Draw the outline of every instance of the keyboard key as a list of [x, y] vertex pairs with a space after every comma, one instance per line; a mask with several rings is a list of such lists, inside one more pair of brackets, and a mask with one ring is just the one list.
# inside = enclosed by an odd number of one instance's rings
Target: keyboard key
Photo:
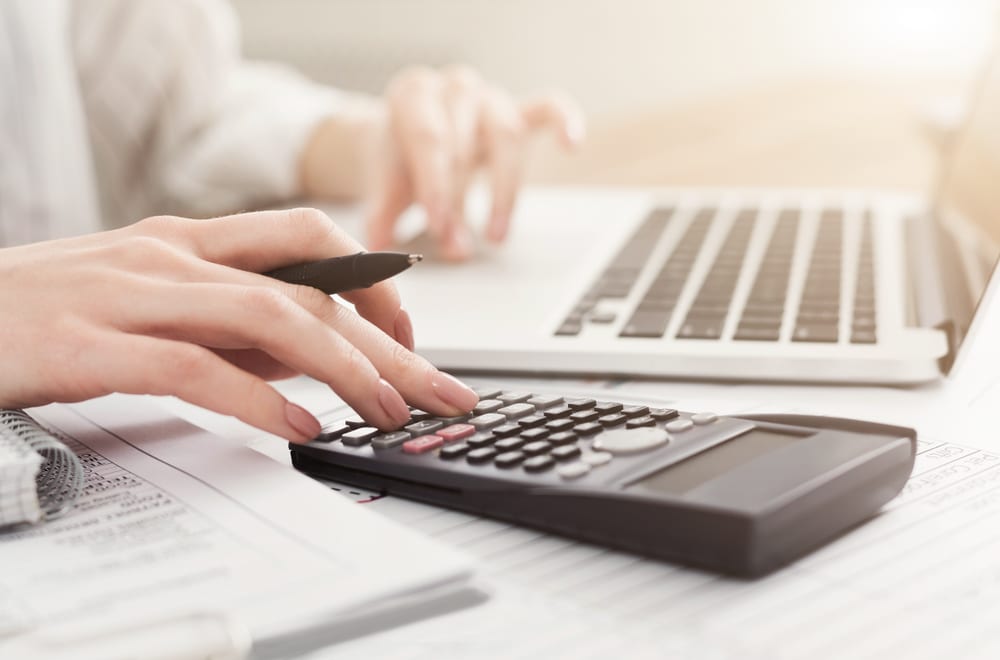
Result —
[[649, 414], [655, 421], [666, 421], [675, 418], [680, 414], [676, 409], [668, 409], [650, 408]]
[[477, 387], [472, 389], [476, 393], [480, 400], [496, 399], [502, 392], [500, 389], [485, 387]]
[[547, 409], [557, 405], [564, 401], [561, 397], [541, 395], [536, 395], [527, 400], [526, 403], [534, 406], [539, 411]]
[[629, 418], [633, 418], [643, 416], [649, 414], [649, 409], [647, 406], [637, 405], [632, 405], [623, 407], [622, 414]]
[[383, 450], [396, 448], [413, 437], [410, 433], [403, 431], [397, 431], [376, 436], [371, 441], [372, 446], [376, 449]]
[[543, 416], [538, 414], [534, 414], [519, 419], [517, 422], [520, 427], [525, 428], [532, 428], [543, 424], [548, 420]]
[[597, 402], [594, 407], [601, 415], [607, 415], [620, 412], [624, 406], [620, 403], [614, 402]]
[[570, 414], [574, 411], [569, 406], [565, 405], [557, 405], [557, 406], [544, 410], [543, 415], [548, 419], [556, 419]]
[[503, 414], [509, 421], [513, 421], [531, 414], [534, 412], [534, 407], [525, 403], [514, 403], [498, 410], [496, 414]]
[[572, 399], [566, 399], [565, 402], [571, 409], [577, 411], [592, 408], [596, 405], [596, 401], [594, 399], [580, 398], [576, 398]]
[[690, 419], [696, 425], [709, 425], [719, 420], [718, 415], [709, 412], [693, 413]]
[[734, 335], [734, 339], [750, 341], [777, 341], [780, 336], [780, 326], [776, 325], [772, 327], [750, 327], [740, 326]]
[[586, 436], [594, 435], [603, 431], [604, 427], [600, 424], [592, 422], [586, 422], [588, 423], [579, 424], [573, 427], [574, 432], [579, 435]]
[[569, 419], [576, 423], [591, 422], [597, 420], [600, 415], [596, 410], [580, 410], [570, 415]]
[[473, 448], [478, 448], [492, 445], [497, 439], [491, 432], [479, 432], [466, 438], [464, 443]]
[[371, 439], [382, 432], [372, 427], [360, 427], [352, 430], [341, 437], [341, 441], [345, 446], [358, 447], [368, 444]]
[[439, 458], [444, 459], [453, 459], [458, 458], [466, 454], [471, 449], [468, 444], [460, 442], [442, 447], [439, 453]]
[[555, 463], [554, 459], [547, 455], [537, 455], [526, 460], [523, 464], [525, 470], [529, 472], [534, 473], [545, 471], [554, 467]]
[[359, 416], [353, 416], [343, 421], [349, 428], [358, 428], [363, 427], [369, 425], [364, 419]]
[[520, 436], [526, 440], [530, 441], [535, 440], [540, 440], [546, 438], [550, 432], [547, 428], [531, 428], [522, 432]]
[[537, 441], [535, 442], [531, 442], [526, 444], [521, 447], [521, 451], [527, 455], [532, 456], [546, 453], [553, 447], [550, 443], [543, 441]]
[[470, 424], [460, 423], [451, 425], [437, 431], [436, 435], [440, 437], [447, 443], [458, 441], [474, 434], [476, 429]]
[[610, 462], [612, 458], [612, 454], [602, 451], [595, 451], [597, 452], [586, 453], [581, 456], [581, 461], [582, 461], [592, 467], [600, 466]]
[[582, 462], [577, 462], [559, 467], [557, 472], [562, 479], [570, 480], [583, 477], [591, 471], [591, 466]]
[[471, 464], [479, 464], [491, 462], [497, 453], [497, 450], [492, 447], [482, 447], [473, 449], [466, 454], [466, 460]]
[[533, 396], [531, 393], [519, 392], [505, 392], [495, 397], [506, 405], [521, 403], [525, 402]]
[[526, 443], [525, 439], [515, 436], [499, 439], [493, 446], [497, 451], [504, 452], [517, 449]]
[[425, 411], [418, 409], [411, 409], [410, 423], [414, 423], [422, 421], [429, 419], [433, 417], [433, 415]]
[[504, 415], [496, 413], [489, 413], [477, 416], [470, 419], [468, 423], [475, 427], [478, 431], [482, 431], [490, 429], [505, 423], [507, 419]]
[[875, 331], [865, 330], [854, 330], [851, 335], [851, 343], [872, 344], [877, 343], [877, 337]]
[[508, 451], [497, 455], [494, 459], [494, 463], [497, 467], [504, 468], [509, 468], [517, 466], [525, 460], [526, 456], [525, 454], [519, 451]]
[[403, 443], [402, 448], [404, 453], [411, 454], [424, 454], [440, 447], [444, 444], [444, 440], [440, 437], [436, 435], [424, 435], [413, 439]]
[[521, 428], [516, 424], [512, 423], [508, 423], [493, 428], [492, 432], [495, 437], [501, 438], [519, 434], [521, 432]]
[[625, 415], [618, 413], [603, 416], [598, 419], [598, 421], [602, 426], [611, 427], [624, 423], [628, 419]]
[[557, 445], [575, 444], [578, 438], [576, 433], [569, 431], [561, 431], [550, 435], [547, 439], [550, 444]]
[[651, 416], [647, 415], [629, 420], [626, 424], [627, 429], [655, 426], [656, 420]]
[[432, 434], [444, 426], [442, 422], [430, 419], [411, 424], [406, 426], [405, 430], [410, 433], [415, 437]]
[[482, 398], [477, 405], [473, 409], [472, 413], [476, 416], [488, 413], [493, 413], [504, 406], [504, 403], [495, 399], [482, 400]]
[[792, 340], [798, 342], [813, 342], [834, 343], [838, 341], [839, 333], [838, 325], [800, 325], [795, 328], [792, 336]]
[[575, 445], [564, 445], [553, 448], [550, 452], [550, 455], [558, 461], [563, 461], [572, 459], [578, 457], [581, 453], [579, 447]]
[[553, 432], [569, 431], [575, 424], [571, 419], [563, 418], [550, 421], [544, 426]]

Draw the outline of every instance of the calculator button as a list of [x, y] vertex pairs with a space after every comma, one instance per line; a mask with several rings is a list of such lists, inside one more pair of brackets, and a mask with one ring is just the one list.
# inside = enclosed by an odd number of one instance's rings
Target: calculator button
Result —
[[572, 413], [573, 411], [568, 405], [558, 405], [557, 406], [544, 410], [542, 414], [548, 419], [555, 419], [563, 417]]
[[462, 442], [444, 446], [439, 453], [439, 457], [442, 459], [453, 459], [458, 458], [466, 454], [470, 450], [470, 446], [467, 444]]
[[492, 461], [497, 452], [493, 447], [481, 447], [469, 451], [466, 455], [466, 459], [469, 463], [476, 464], [486, 463]]
[[533, 406], [538, 410], [542, 410], [550, 408], [564, 402], [561, 397], [548, 396], [540, 395], [536, 395], [525, 402]]
[[615, 426], [624, 423], [628, 418], [622, 414], [615, 413], [613, 414], [604, 415], [597, 420], [602, 426], [609, 427]]
[[364, 419], [359, 416], [353, 416], [343, 421], [348, 427], [353, 428], [358, 428], [369, 425]]
[[321, 434], [315, 439], [320, 442], [329, 442], [340, 437], [352, 428], [342, 421], [337, 423], [325, 426], [321, 430]]
[[505, 416], [509, 421], [513, 421], [531, 414], [534, 412], [534, 407], [524, 403], [514, 403], [514, 404], [506, 406], [498, 410], [497, 413]]
[[626, 429], [655, 426], [656, 420], [652, 416], [648, 415], [630, 420], [626, 423]]
[[599, 413], [594, 410], [581, 410], [571, 414], [568, 418], [577, 423], [592, 422], [598, 419]]
[[514, 392], [505, 392], [496, 397], [500, 401], [507, 405], [523, 403], [532, 397], [532, 393]]
[[373, 438], [371, 442], [372, 446], [377, 449], [391, 449], [399, 446], [412, 437], [410, 433], [403, 431], [396, 432], [379, 435]]
[[572, 410], [583, 410], [592, 408], [596, 405], [596, 401], [594, 399], [580, 398], [575, 399], [566, 399], [565, 402]]
[[433, 418], [437, 421], [441, 422], [445, 426], [449, 426], [464, 423], [468, 421], [471, 415], [459, 415], [461, 416], [443, 417], [439, 417]]
[[480, 400], [478, 404], [474, 407], [472, 411], [474, 415], [479, 415], [496, 412], [500, 408], [504, 406], [504, 403], [498, 400], [492, 399]]
[[590, 472], [591, 466], [585, 463], [580, 462], [576, 462], [571, 464], [560, 466], [557, 472], [561, 478], [569, 480], [579, 478], [584, 476]]
[[431, 434], [440, 429], [445, 425], [442, 422], [434, 420], [425, 420], [405, 426], [405, 430], [415, 436], [419, 436]]
[[518, 425], [524, 428], [529, 428], [538, 426], [545, 423], [546, 419], [543, 415], [533, 414], [517, 420]]
[[594, 441], [593, 448], [599, 451], [605, 451], [615, 455], [640, 453], [666, 444], [669, 439], [667, 432], [662, 429], [654, 427], [645, 427], [643, 428], [610, 430]]
[[550, 456], [544, 455], [540, 455], [529, 458], [524, 462], [524, 469], [529, 472], [541, 472], [550, 469], [555, 465], [555, 461]]
[[435, 435], [425, 435], [413, 439], [403, 443], [402, 448], [405, 453], [412, 454], [422, 454], [431, 451], [440, 447], [444, 444], [444, 440], [440, 437]]
[[571, 459], [579, 456], [581, 452], [578, 446], [574, 445], [565, 445], [553, 448], [550, 452], [550, 456], [560, 461]]
[[520, 448], [527, 441], [522, 438], [515, 436], [501, 439], [495, 442], [494, 446], [497, 451], [504, 451], [504, 452]]
[[631, 418], [643, 416], [648, 414], [649, 410], [648, 406], [624, 406], [622, 412], [626, 417]]
[[547, 428], [534, 428], [532, 429], [527, 429], [520, 434], [522, 438], [528, 441], [540, 440], [546, 438], [550, 432]]
[[358, 447], [365, 445], [374, 437], [380, 433], [380, 430], [370, 427], [361, 427], [344, 434], [341, 438], [342, 443], [347, 446]]
[[716, 422], [720, 418], [715, 413], [696, 413], [691, 415], [691, 421], [697, 425], [707, 425]]
[[599, 402], [595, 405], [595, 409], [602, 415], [607, 415], [620, 412], [623, 408], [622, 403], [610, 402]]
[[410, 423], [413, 423], [429, 419], [434, 416], [425, 411], [418, 409], [411, 409]]
[[598, 423], [592, 422], [577, 424], [572, 430], [579, 435], [586, 436], [594, 435], [603, 431], [604, 427]]
[[519, 451], [509, 451], [497, 455], [494, 460], [494, 464], [498, 467], [503, 468], [515, 467], [524, 461], [527, 455]]
[[590, 466], [595, 467], [603, 465], [611, 461], [612, 455], [609, 453], [603, 451], [594, 452], [585, 454], [581, 458], [581, 460]]
[[476, 448], [488, 446], [492, 445], [495, 442], [496, 438], [491, 432], [480, 432], [465, 438], [465, 443], [471, 447]]
[[480, 431], [487, 430], [506, 422], [506, 417], [500, 414], [494, 413], [488, 413], [486, 414], [477, 416], [470, 419], [468, 424], [470, 424]]
[[522, 429], [516, 424], [512, 423], [508, 423], [493, 428], [492, 430], [494, 437], [501, 438], [519, 434]]
[[658, 421], [666, 421], [678, 417], [679, 413], [676, 409], [661, 409], [655, 408], [650, 410], [649, 415]]
[[448, 426], [435, 433], [447, 443], [456, 441], [475, 434], [475, 427], [469, 424], [460, 423]]
[[666, 430], [672, 432], [682, 432], [690, 429], [695, 425], [691, 420], [682, 418], [669, 422], [665, 426]]
[[551, 445], [565, 445], [577, 442], [578, 435], [570, 431], [560, 431], [562, 432], [553, 433], [547, 438]]
[[540, 455], [548, 452], [552, 448], [551, 444], [545, 441], [538, 441], [534, 442], [531, 442], [522, 446], [521, 451], [530, 456]]
[[546, 428], [554, 432], [567, 431], [573, 427], [574, 423], [572, 420], [563, 418], [550, 421], [546, 424]]
[[479, 396], [480, 400], [495, 399], [502, 393], [500, 389], [481, 387], [483, 388], [473, 388], [473, 391]]

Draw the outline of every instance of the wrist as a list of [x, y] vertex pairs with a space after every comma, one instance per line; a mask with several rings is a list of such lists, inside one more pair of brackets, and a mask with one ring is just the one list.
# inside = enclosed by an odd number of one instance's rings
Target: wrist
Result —
[[357, 95], [349, 98], [336, 114], [319, 123], [307, 142], [301, 158], [300, 171], [300, 185], [302, 195], [307, 198], [344, 200], [357, 199], [365, 193], [374, 169], [377, 147], [385, 113], [382, 101], [369, 96]]

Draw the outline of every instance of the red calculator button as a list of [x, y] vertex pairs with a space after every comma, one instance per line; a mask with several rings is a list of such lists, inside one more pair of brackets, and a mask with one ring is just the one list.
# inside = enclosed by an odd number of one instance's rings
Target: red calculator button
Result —
[[470, 424], [460, 423], [451, 425], [443, 429], [437, 431], [436, 435], [440, 437], [446, 442], [450, 443], [467, 437], [475, 433], [476, 429]]
[[421, 454], [439, 448], [444, 444], [444, 440], [440, 437], [436, 435], [425, 435], [406, 442], [401, 446], [404, 452], [410, 454]]

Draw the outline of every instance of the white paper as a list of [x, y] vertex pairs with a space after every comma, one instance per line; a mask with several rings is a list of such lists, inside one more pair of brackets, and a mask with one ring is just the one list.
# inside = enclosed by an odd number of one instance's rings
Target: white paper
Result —
[[[339, 614], [351, 614], [359, 608], [373, 609], [397, 596], [409, 598], [421, 590], [463, 583], [472, 570], [466, 558], [354, 505], [311, 480], [235, 442], [218, 438], [171, 416], [146, 398], [117, 396], [71, 406], [50, 406], [31, 413], [72, 439], [88, 471], [85, 490], [76, 509], [59, 520], [0, 536], [0, 656], [32, 636], [50, 642], [100, 636], [202, 613], [239, 622], [257, 640], [336, 621]], [[157, 629], [163, 640], [171, 632]]]

